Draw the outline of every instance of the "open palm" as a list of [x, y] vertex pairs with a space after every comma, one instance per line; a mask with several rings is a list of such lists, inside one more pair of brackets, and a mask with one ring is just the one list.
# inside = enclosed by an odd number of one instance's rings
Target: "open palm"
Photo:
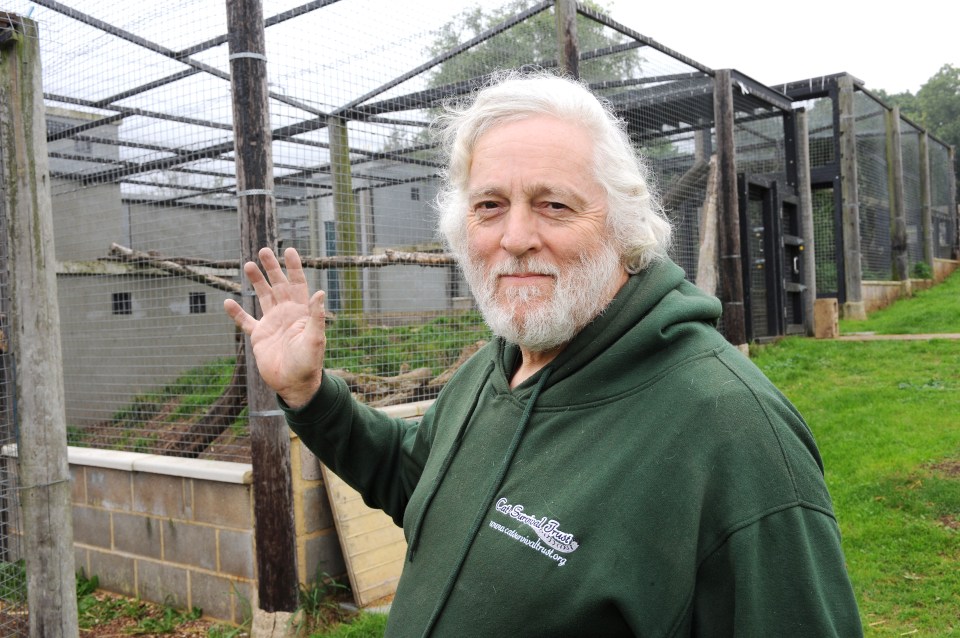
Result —
[[243, 269], [259, 300], [263, 316], [258, 320], [243, 310], [236, 301], [229, 299], [224, 302], [225, 311], [250, 338], [258, 370], [264, 381], [293, 408], [306, 404], [320, 386], [325, 348], [324, 293], [318, 290], [311, 297], [299, 255], [295, 249], [288, 247], [284, 253], [285, 274], [272, 250], [263, 247], [257, 254], [268, 278], [266, 278], [254, 262], [245, 263]]

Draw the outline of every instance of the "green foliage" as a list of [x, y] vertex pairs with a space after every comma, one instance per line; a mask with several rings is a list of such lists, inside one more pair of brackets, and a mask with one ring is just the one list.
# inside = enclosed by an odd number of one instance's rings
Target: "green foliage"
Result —
[[299, 609], [303, 610], [307, 615], [319, 615], [328, 610], [338, 608], [336, 598], [350, 592], [350, 588], [346, 585], [339, 582], [328, 574], [318, 570], [313, 582], [306, 585], [300, 584], [298, 599]]
[[387, 614], [361, 612], [348, 623], [339, 624], [326, 631], [312, 634], [310, 638], [379, 638], [383, 636], [386, 630]]
[[929, 264], [921, 261], [914, 264], [914, 265], [911, 271], [911, 277], [918, 279], [933, 279], [933, 271]]
[[[429, 80], [430, 86], [439, 86], [464, 80], [496, 70], [557, 61], [556, 20], [554, 12], [548, 9], [444, 62], [432, 71]], [[427, 50], [430, 55], [435, 56], [452, 49], [535, 5], [535, 0], [513, 0], [495, 9], [485, 9], [479, 5], [463, 11], [436, 32], [434, 41]], [[639, 71], [642, 59], [635, 51], [581, 62], [580, 75], [593, 79], [633, 78]], [[598, 23], [580, 18], [577, 23], [577, 32], [581, 53], [622, 43], [625, 37], [608, 30]], [[585, 2], [587, 7], [603, 12], [603, 7], [592, 2]]]
[[960, 145], [960, 68], [946, 63], [941, 69], [924, 84], [918, 92], [916, 98], [921, 116], [921, 123], [941, 139], [955, 146]]
[[[890, 103], [901, 107], [901, 113], [917, 122], [935, 136], [944, 142], [955, 147], [960, 147], [960, 68], [950, 64], [944, 64], [939, 71], [925, 82], [914, 97], [910, 92], [891, 95], [879, 90], [879, 96]], [[960, 187], [960, 165], [954, 165], [954, 171], [958, 178], [958, 187]]]
[[202, 611], [196, 607], [188, 611], [178, 610], [170, 604], [158, 606], [125, 597], [106, 595], [97, 596], [99, 582], [96, 576], [87, 578], [81, 570], [77, 575], [78, 626], [82, 630], [90, 630], [120, 619], [132, 620], [124, 630], [126, 635], [154, 635], [172, 633], [184, 623], [201, 618]]
[[0, 600], [15, 604], [21, 604], [26, 602], [27, 589], [25, 563], [22, 559], [15, 562], [0, 562]]
[[920, 107], [916, 96], [908, 91], [894, 94], [888, 94], [883, 89], [876, 91], [877, 96], [886, 104], [892, 106], [898, 106], [902, 115], [907, 117], [915, 121], [919, 121], [921, 116]]
[[363, 326], [354, 319], [342, 317], [327, 329], [327, 339], [328, 347], [325, 362], [325, 367], [388, 376], [399, 374], [402, 367], [414, 368], [429, 367], [436, 376], [455, 362], [463, 348], [480, 340], [489, 338], [489, 332], [477, 313], [470, 312], [435, 319], [425, 324], [393, 327]]

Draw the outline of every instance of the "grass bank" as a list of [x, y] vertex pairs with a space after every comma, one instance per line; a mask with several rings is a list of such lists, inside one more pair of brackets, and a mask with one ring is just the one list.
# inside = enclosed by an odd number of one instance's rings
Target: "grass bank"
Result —
[[[944, 636], [960, 634], [960, 369], [960, 341], [836, 342], [795, 338], [755, 351], [753, 359], [805, 415], [824, 457], [827, 479], [843, 534], [844, 549], [868, 636]], [[960, 272], [942, 285], [878, 312], [864, 322], [843, 322], [841, 332], [869, 331], [886, 334], [960, 333]]]

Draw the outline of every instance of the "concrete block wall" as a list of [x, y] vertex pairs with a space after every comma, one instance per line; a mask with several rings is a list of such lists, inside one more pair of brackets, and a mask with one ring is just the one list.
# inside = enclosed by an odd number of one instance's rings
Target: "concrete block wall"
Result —
[[319, 576], [327, 575], [342, 583], [346, 583], [346, 567], [332, 512], [323, 479], [319, 461], [301, 442], [299, 438], [291, 432], [291, 468], [294, 490], [294, 516], [297, 544], [297, 567], [299, 583], [312, 583]]
[[96, 576], [102, 589], [182, 608], [202, 607], [204, 616], [236, 623], [242, 622], [256, 601], [252, 485], [252, 467], [248, 464], [207, 461], [84, 448], [69, 448], [68, 459], [71, 468], [74, 536], [77, 567], [88, 576]]
[[[247, 464], [207, 461], [96, 449], [69, 447], [68, 454], [72, 487], [72, 508], [76, 569], [89, 577], [97, 576], [100, 589], [184, 609], [200, 606], [205, 617], [236, 623], [242, 622], [256, 603], [255, 543], [253, 523], [252, 466]], [[2, 448], [2, 461], [15, 466], [17, 453], [15, 444]], [[8, 531], [20, 535], [24, 533], [16, 507]]]

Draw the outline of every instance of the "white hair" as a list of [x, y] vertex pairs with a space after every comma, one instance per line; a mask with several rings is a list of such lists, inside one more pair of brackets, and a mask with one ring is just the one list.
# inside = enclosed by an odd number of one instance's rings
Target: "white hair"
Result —
[[466, 250], [467, 188], [473, 151], [478, 139], [486, 132], [499, 125], [541, 115], [551, 116], [584, 127], [594, 144], [594, 177], [605, 190], [607, 197], [607, 229], [627, 271], [634, 274], [667, 255], [670, 246], [672, 230], [652, 186], [648, 167], [632, 146], [624, 122], [614, 114], [612, 107], [579, 82], [544, 72], [507, 71], [498, 73], [465, 105], [448, 105], [434, 125], [449, 166], [442, 174], [442, 184], [435, 203], [439, 213], [439, 229], [449, 248], [461, 262]]

